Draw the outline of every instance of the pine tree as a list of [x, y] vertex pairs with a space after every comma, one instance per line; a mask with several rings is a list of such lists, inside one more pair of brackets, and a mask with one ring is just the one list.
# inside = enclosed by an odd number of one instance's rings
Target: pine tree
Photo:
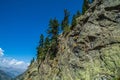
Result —
[[94, 2], [96, 0], [91, 0], [91, 2]]
[[40, 36], [39, 46], [42, 47], [44, 46], [44, 35], [42, 33]]
[[39, 63], [42, 59], [43, 61], [45, 56], [44, 51], [44, 35], [42, 33], [40, 36], [39, 46], [37, 48], [37, 60]]
[[75, 27], [77, 23], [76, 19], [76, 15], [73, 15], [72, 19], [72, 23], [71, 26], [72, 24], [71, 29], [73, 29], [74, 25]]
[[50, 35], [52, 40], [56, 40], [59, 32], [59, 23], [57, 19], [55, 17], [54, 19], [50, 19], [49, 24], [48, 34]]
[[32, 60], [31, 61], [31, 65], [35, 60], [34, 56]]
[[57, 45], [58, 47], [58, 39], [59, 27], [59, 23], [57, 19], [55, 17], [53, 20], [52, 18], [49, 22], [49, 26], [48, 33], [51, 37], [51, 41], [50, 52], [51, 57], [57, 56], [56, 55], [56, 54], [58, 50]]
[[80, 11], [76, 11], [78, 12], [74, 15], [73, 15], [72, 19], [71, 28], [71, 31], [77, 24], [76, 18], [77, 18], [81, 15]]
[[50, 47], [50, 39], [47, 37], [46, 36], [44, 43], [44, 52], [47, 54]]
[[79, 11], [77, 11], [76, 15], [76, 19], [77, 18], [81, 16], [81, 12]]
[[30, 66], [35, 62], [35, 58], [33, 57], [31, 61], [29, 66]]
[[85, 13], [89, 7], [89, 0], [84, 0], [82, 10], [82, 14], [86, 14]]
[[64, 11], [64, 18], [61, 24], [61, 28], [63, 31], [64, 33], [65, 31], [69, 26], [69, 18], [70, 14], [66, 8]]
[[50, 41], [49, 37], [46, 37], [44, 42], [45, 48], [49, 46], [50, 45]]

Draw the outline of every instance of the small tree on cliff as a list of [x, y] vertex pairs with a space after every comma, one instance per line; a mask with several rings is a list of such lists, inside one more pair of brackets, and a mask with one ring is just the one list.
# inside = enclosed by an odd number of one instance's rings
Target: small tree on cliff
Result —
[[51, 56], [56, 56], [56, 54], [58, 50], [57, 45], [58, 47], [58, 39], [59, 27], [59, 23], [57, 19], [55, 17], [54, 19], [50, 19], [49, 24], [48, 34], [51, 36], [51, 41], [50, 52]]
[[72, 19], [71, 28], [72, 30], [77, 24], [76, 18], [77, 18], [81, 15], [80, 11], [76, 11], [78, 12], [74, 15], [73, 15]]
[[75, 27], [77, 23], [76, 19], [76, 15], [73, 15], [72, 20], [71, 28], [72, 30], [74, 26]]
[[30, 63], [30, 66], [35, 60], [34, 56]]
[[37, 48], [37, 61], [40, 62], [40, 60], [44, 60], [45, 55], [44, 52], [44, 37], [42, 33], [40, 36], [39, 46]]
[[54, 19], [50, 19], [49, 24], [48, 34], [51, 36], [51, 40], [55, 40], [56, 41], [58, 36], [59, 28], [59, 23], [57, 19], [55, 17]]
[[42, 33], [40, 36], [39, 46], [42, 47], [44, 46], [44, 35]]
[[61, 28], [63, 31], [64, 33], [67, 29], [68, 31], [69, 25], [69, 18], [70, 14], [66, 8], [64, 11], [64, 18], [61, 24]]
[[86, 14], [85, 13], [89, 7], [89, 0], [84, 0], [82, 10], [82, 14]]
[[76, 15], [76, 19], [77, 18], [81, 16], [81, 12], [79, 11], [77, 11]]
[[50, 41], [49, 37], [46, 37], [44, 43], [44, 52], [47, 53], [48, 53], [48, 51], [50, 47]]

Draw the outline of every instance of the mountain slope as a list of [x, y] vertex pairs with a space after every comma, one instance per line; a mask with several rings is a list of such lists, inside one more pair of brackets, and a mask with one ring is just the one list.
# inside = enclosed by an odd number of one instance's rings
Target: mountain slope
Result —
[[50, 56], [46, 57], [45, 61], [39, 64], [35, 62], [31, 65], [25, 73], [16, 78], [16, 80], [114, 80], [119, 78], [120, 76], [120, 0], [94, 0], [94, 1], [90, 6], [90, 7], [86, 13], [78, 18], [77, 19], [77, 26], [67, 34], [61, 34], [59, 37], [59, 47], [57, 55], [54, 59], [54, 60], [49, 59], [49, 57]]
[[0, 80], [11, 80], [11, 77], [4, 72], [5, 71], [0, 70]]

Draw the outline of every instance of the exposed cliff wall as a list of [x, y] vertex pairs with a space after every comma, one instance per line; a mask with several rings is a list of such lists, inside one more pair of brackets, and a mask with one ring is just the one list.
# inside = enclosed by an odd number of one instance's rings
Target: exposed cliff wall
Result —
[[40, 64], [37, 64], [37, 62], [34, 62], [28, 69], [25, 73], [20, 76], [19, 76], [17, 80], [112, 80], [116, 79], [120, 77], [120, 0], [95, 0], [91, 5], [87, 12], [83, 15], [78, 18], [77, 19], [77, 26], [67, 34], [68, 35], [63, 34], [59, 36], [59, 50], [54, 60], [50, 60], [48, 55], [45, 61]]

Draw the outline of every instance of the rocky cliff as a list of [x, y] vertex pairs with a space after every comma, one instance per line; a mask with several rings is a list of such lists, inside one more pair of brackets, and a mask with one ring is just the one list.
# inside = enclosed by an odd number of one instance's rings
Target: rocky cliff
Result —
[[17, 80], [119, 80], [120, 74], [120, 0], [94, 0], [94, 1], [90, 6], [90, 7], [86, 12], [86, 13], [78, 18], [77, 19], [77, 24], [73, 30], [72, 30], [67, 34], [61, 34], [59, 37], [59, 50], [56, 57], [55, 56], [54, 60], [50, 60], [48, 56], [43, 63], [37, 64], [37, 62], [35, 62], [30, 66], [26, 72], [18, 77]]

